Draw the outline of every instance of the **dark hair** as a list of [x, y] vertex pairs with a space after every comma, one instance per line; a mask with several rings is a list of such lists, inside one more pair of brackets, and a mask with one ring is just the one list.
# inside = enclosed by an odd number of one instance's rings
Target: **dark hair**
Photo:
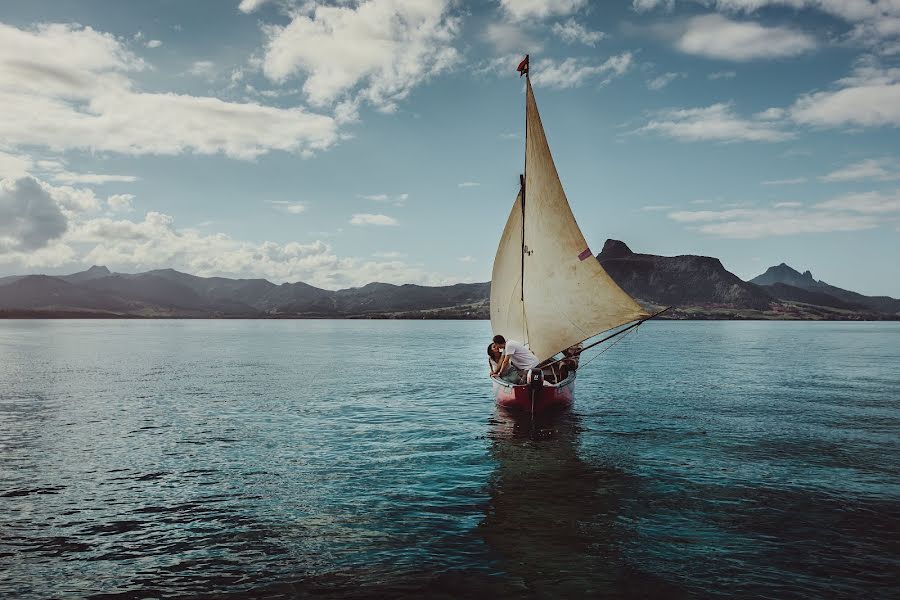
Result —
[[493, 337], [493, 343], [500, 344], [505, 344], [506, 342], [505, 338], [501, 335], [498, 334]]
[[487, 347], [487, 354], [490, 359], [494, 360], [495, 358], [494, 352], [493, 349], [493, 343], [489, 343]]

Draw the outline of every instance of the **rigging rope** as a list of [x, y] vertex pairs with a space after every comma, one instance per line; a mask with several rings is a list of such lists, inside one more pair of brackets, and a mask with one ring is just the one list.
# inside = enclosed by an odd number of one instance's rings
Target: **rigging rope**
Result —
[[602, 350], [583, 364], [579, 364], [578, 368], [580, 369], [589, 364], [595, 359], [604, 353], [612, 348], [623, 340], [630, 335], [639, 329], [639, 326], [638, 326], [622, 335], [620, 338]]

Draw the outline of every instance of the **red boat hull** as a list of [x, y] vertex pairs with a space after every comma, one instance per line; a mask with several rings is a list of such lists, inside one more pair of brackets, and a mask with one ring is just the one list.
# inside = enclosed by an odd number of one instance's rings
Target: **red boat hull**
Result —
[[514, 385], [492, 377], [493, 387], [497, 405], [506, 409], [537, 413], [563, 409], [571, 406], [574, 400], [575, 373], [571, 373], [569, 377], [558, 384], [546, 385], [536, 390], [532, 399], [532, 391], [527, 385]]

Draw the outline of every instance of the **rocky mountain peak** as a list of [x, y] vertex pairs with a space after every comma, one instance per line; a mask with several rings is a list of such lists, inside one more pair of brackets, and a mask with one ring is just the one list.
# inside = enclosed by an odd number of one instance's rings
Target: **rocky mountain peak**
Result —
[[634, 254], [627, 245], [622, 241], [611, 239], [607, 239], [600, 253], [597, 258], [602, 261], [612, 259], [625, 258]]

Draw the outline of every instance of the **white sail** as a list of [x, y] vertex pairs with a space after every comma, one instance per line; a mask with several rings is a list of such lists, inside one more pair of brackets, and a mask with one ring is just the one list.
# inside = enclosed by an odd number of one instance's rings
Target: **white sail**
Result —
[[502, 335], [506, 338], [528, 343], [528, 334], [525, 324], [524, 304], [522, 298], [522, 214], [522, 196], [521, 191], [515, 201], [500, 240], [493, 266], [490, 300], [491, 326], [494, 333]]
[[[592, 254], [573, 216], [558, 176], [543, 129], [529, 80], [526, 85], [526, 156], [524, 202], [524, 241], [509, 230], [517, 224], [522, 229], [520, 197], [513, 208], [495, 260], [491, 300], [491, 314], [494, 331], [512, 339], [524, 339], [525, 335], [512, 333], [517, 329], [526, 332], [530, 349], [542, 361], [567, 348], [601, 332], [647, 316], [640, 306], [612, 280]], [[505, 294], [514, 293], [512, 283], [521, 278], [523, 325], [518, 325], [518, 317], [506, 312], [511, 307], [518, 309], [516, 304], [497, 296], [500, 305], [495, 308], [495, 286]], [[524, 247], [524, 265], [519, 261]], [[497, 325], [505, 327], [509, 335]]]

